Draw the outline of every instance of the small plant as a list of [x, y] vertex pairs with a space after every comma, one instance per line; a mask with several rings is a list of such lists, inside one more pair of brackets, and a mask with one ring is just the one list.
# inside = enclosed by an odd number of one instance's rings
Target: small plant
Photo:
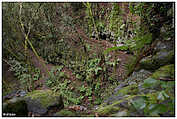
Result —
[[29, 66], [27, 64], [25, 64], [21, 63], [14, 59], [10, 59], [8, 63], [9, 63], [11, 67], [10, 68], [9, 70], [14, 72], [16, 73], [14, 73], [17, 78], [18, 79], [19, 79], [24, 89], [25, 87], [25, 90], [33, 90], [34, 86], [32, 85], [34, 85], [34, 81], [39, 80], [40, 76], [40, 70], [37, 68], [33, 68], [35, 67], [30, 66], [31, 67], [30, 69], [32, 70], [29, 70]]
[[67, 78], [67, 77], [63, 71], [62, 73], [63, 66], [58, 66], [53, 68], [52, 68], [50, 72], [50, 76], [46, 81], [46, 85], [50, 87], [52, 87], [58, 84], [60, 80]]
[[87, 87], [85, 96], [91, 96], [92, 94], [92, 88], [88, 88]]
[[81, 96], [78, 96], [70, 89], [69, 84], [72, 82], [69, 80], [65, 80], [62, 82], [61, 80], [60, 83], [52, 87], [52, 89], [55, 93], [58, 92], [62, 95], [65, 100], [65, 105], [68, 105], [72, 103], [72, 104], [76, 104], [76, 105], [81, 103], [81, 102], [84, 97], [85, 96], [79, 95]]
[[81, 93], [85, 93], [86, 91], [86, 89], [84, 85], [83, 84], [81, 88], [80, 86], [80, 91]]

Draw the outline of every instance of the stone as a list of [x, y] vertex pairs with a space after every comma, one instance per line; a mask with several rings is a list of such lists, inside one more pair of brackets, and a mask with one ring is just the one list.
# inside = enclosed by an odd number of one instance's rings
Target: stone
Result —
[[28, 111], [34, 113], [34, 114], [45, 115], [49, 109], [53, 108], [54, 107], [58, 109], [60, 109], [64, 108], [64, 104], [62, 98], [59, 94], [55, 94], [50, 90], [35, 90], [35, 91], [28, 93], [25, 97], [25, 99], [27, 103], [28, 107]]
[[162, 66], [169, 64], [173, 64], [175, 61], [175, 57], [174, 50], [168, 51], [164, 50], [164, 51], [157, 52], [156, 55], [155, 55], [152, 57], [146, 57], [141, 60], [140, 63], [139, 69], [144, 69], [153, 71], [161, 67]]
[[[129, 116], [129, 112], [130, 113], [133, 111], [135, 110], [131, 109], [131, 105], [130, 100], [125, 100], [127, 99], [133, 95], [141, 94], [143, 92], [139, 91], [139, 84], [144, 82], [144, 78], [145, 79], [152, 75], [152, 73], [146, 70], [142, 69], [143, 70], [133, 72], [132, 75], [119, 84], [114, 90], [114, 94], [113, 94], [110, 96], [105, 100], [103, 102], [101, 105], [99, 105], [96, 111], [100, 116]], [[143, 90], [144, 90], [143, 86], [142, 89]], [[138, 110], [137, 113], [138, 114], [139, 114]], [[130, 110], [127, 110], [128, 109]]]
[[171, 41], [167, 41], [161, 42], [163, 41], [158, 41], [156, 47], [154, 48], [154, 52], [159, 52], [163, 50], [170, 51], [174, 49], [174, 44], [175, 44], [173, 40], [169, 40]]
[[23, 100], [19, 99], [21, 100], [16, 100], [10, 103], [3, 104], [3, 109], [2, 113], [3, 111], [3, 116], [7, 116], [7, 114], [10, 114], [16, 117], [21, 117], [28, 116], [28, 110], [27, 105], [25, 100]]
[[155, 79], [159, 79], [159, 78], [163, 79], [168, 78], [174, 79], [175, 78], [174, 75], [175, 71], [175, 67], [174, 64], [169, 64], [171, 65], [166, 65], [161, 67], [153, 73], [151, 77]]

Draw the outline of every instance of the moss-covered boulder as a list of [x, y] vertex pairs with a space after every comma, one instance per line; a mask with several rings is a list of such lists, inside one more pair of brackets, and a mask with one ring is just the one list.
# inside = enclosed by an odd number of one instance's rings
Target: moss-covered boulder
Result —
[[174, 72], [175, 69], [174, 64], [170, 64], [172, 65], [166, 65], [161, 67], [153, 73], [151, 77], [155, 79], [159, 79], [159, 78], [163, 79], [168, 78], [174, 79], [175, 77], [174, 76], [175, 70]]
[[175, 58], [174, 50], [169, 51], [163, 50], [162, 51], [155, 53], [157, 54], [151, 57], [147, 57], [143, 58], [140, 62], [139, 69], [145, 69], [154, 71], [155, 70], [161, 67], [162, 66], [169, 64], [173, 64], [175, 62], [174, 58]]
[[[99, 105], [97, 110], [95, 111], [97, 112], [99, 116], [128, 116], [132, 113], [129, 112], [134, 112], [134, 110], [132, 111], [130, 107], [131, 107], [131, 105], [130, 101], [131, 97], [138, 94], [142, 92], [140, 86], [138, 86], [144, 82], [144, 79], [148, 78], [152, 73], [148, 71], [141, 69], [143, 70], [141, 70], [137, 72], [133, 72], [132, 75], [123, 81], [122, 82], [120, 81], [119, 85], [114, 89], [114, 93], [110, 96], [107, 96], [107, 100], [106, 98], [101, 105]], [[130, 110], [127, 110], [128, 109]]]
[[54, 116], [61, 117], [74, 117], [78, 115], [73, 111], [71, 111], [67, 109], [64, 109], [54, 114]]
[[127, 86], [119, 90], [116, 95], [118, 96], [122, 96], [131, 94], [132, 95], [137, 93], [138, 92], [138, 88], [137, 84], [134, 84]]
[[98, 110], [95, 111], [101, 116], [128, 116], [128, 112], [125, 113], [125, 111], [123, 112], [121, 111], [129, 107], [130, 106], [128, 102], [128, 100], [126, 100], [127, 96], [136, 94], [138, 93], [138, 89], [137, 84], [132, 84], [134, 85], [130, 85], [123, 87], [116, 92], [118, 93], [116, 93], [109, 98], [109, 100], [99, 106]]
[[[162, 80], [158, 80], [156, 79], [163, 78], [174, 78], [174, 64], [169, 64], [171, 65], [166, 65], [161, 67], [153, 73], [149, 72], [145, 70], [141, 70], [137, 72], [133, 72], [132, 75], [119, 84], [115, 91], [111, 96], [106, 96], [108, 97], [100, 106], [99, 104], [98, 108], [94, 111], [97, 112], [99, 116], [112, 116], [116, 117], [129, 116], [152, 116], [154, 113], [160, 116], [160, 114], [166, 115], [170, 115], [165, 113], [163, 109], [160, 109], [162, 105], [166, 105], [162, 107], [168, 106], [166, 107], [170, 108], [174, 106], [173, 100], [174, 94], [174, 81], [169, 81], [167, 82]], [[161, 98], [161, 104], [156, 105], [158, 109], [157, 108], [158, 112], [155, 112], [153, 108], [149, 107], [148, 103], [152, 103], [151, 106], [155, 102], [160, 100]], [[172, 110], [173, 113], [173, 109], [166, 109], [168, 110]], [[170, 105], [167, 104], [170, 103]], [[150, 113], [153, 112], [153, 114]]]
[[26, 101], [20, 98], [16, 98], [18, 99], [12, 99], [14, 100], [7, 103], [3, 103], [3, 116], [10, 116], [23, 117], [28, 116], [28, 111]]
[[58, 109], [62, 109], [64, 106], [64, 104], [62, 98], [59, 94], [54, 93], [50, 90], [35, 90], [35, 91], [28, 93], [25, 97], [25, 99], [27, 103], [28, 107], [28, 111], [33, 113], [36, 114], [40, 115], [44, 115], [48, 112], [47, 111], [54, 107]]

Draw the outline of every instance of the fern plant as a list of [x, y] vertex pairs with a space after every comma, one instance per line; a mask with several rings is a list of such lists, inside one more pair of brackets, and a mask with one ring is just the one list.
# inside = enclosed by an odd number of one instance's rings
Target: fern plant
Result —
[[24, 64], [14, 59], [10, 59], [8, 62], [9, 66], [10, 64], [10, 68], [9, 70], [14, 72], [14, 74], [19, 80], [21, 84], [22, 88], [24, 88], [24, 90], [28, 91], [28, 90], [32, 91], [30, 90], [34, 90], [34, 81], [35, 81], [39, 80], [40, 76], [40, 70], [37, 68], [33, 68], [35, 67], [29, 66], [33, 69], [31, 70], [30, 71], [28, 67], [30, 67], [26, 64]]

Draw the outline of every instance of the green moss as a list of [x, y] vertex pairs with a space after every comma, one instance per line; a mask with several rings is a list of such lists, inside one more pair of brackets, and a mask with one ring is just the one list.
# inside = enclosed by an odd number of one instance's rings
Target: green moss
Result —
[[68, 117], [72, 117], [77, 116], [75, 113], [66, 109], [65, 109], [63, 110], [62, 110], [56, 113], [55, 116]]
[[174, 64], [170, 64], [172, 65], [167, 65], [163, 66], [154, 72], [151, 77], [155, 79], [162, 78], [174, 78], [174, 72], [175, 74], [174, 69]]
[[[162, 51], [157, 53], [155, 56], [151, 57], [147, 57], [141, 60], [140, 63], [140, 68], [143, 69], [153, 70], [157, 69], [161, 66], [175, 62], [174, 61], [174, 50], [167, 52], [169, 51], [164, 50]], [[161, 54], [165, 53], [164, 54], [164, 55]]]
[[171, 59], [174, 59], [174, 54], [175, 56], [174, 50], [173, 50], [169, 52], [168, 57], [169, 61]]
[[119, 104], [125, 101], [127, 101], [139, 95], [131, 95], [121, 100], [115, 101], [113, 104], [109, 105], [108, 105], [104, 107], [102, 106], [106, 103], [101, 104], [100, 107], [96, 112], [100, 114], [98, 115], [105, 116], [111, 116], [111, 115], [116, 113], [122, 109], [119, 107]]
[[118, 96], [119, 95], [124, 95], [131, 94], [135, 94], [139, 91], [138, 90], [137, 84], [132, 84], [134, 85], [131, 85], [124, 87], [118, 91], [116, 95]]
[[[168, 51], [164, 50], [162, 51], [157, 53], [153, 58], [154, 65], [155, 64], [161, 66], [166, 64], [170, 64], [168, 63], [173, 62], [174, 58], [174, 50]], [[167, 55], [164, 55], [163, 58], [160, 58], [163, 56], [159, 55], [164, 52], [165, 53], [167, 53]]]
[[98, 114], [99, 112], [99, 115], [103, 116], [107, 116], [114, 113], [118, 112], [120, 108], [118, 107], [113, 106], [115, 105], [107, 105], [109, 106], [99, 108], [97, 111]]
[[125, 64], [126, 70], [126, 74], [124, 75], [127, 75], [133, 71], [135, 67], [137, 60], [138, 59], [134, 56], [130, 56], [127, 63]]
[[55, 102], [61, 101], [58, 103], [61, 104], [60, 102], [63, 100], [57, 97], [60, 97], [60, 95], [58, 95], [54, 94], [51, 90], [35, 90], [35, 91], [28, 93], [26, 97], [24, 98], [28, 98], [29, 97], [33, 100], [39, 100], [41, 104], [43, 107], [47, 107], [51, 105]]

